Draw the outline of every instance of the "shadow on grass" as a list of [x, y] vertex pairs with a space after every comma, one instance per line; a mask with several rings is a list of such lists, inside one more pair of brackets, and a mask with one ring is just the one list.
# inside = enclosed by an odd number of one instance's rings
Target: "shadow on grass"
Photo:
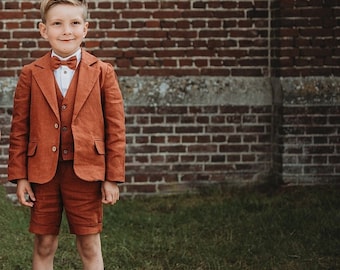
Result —
[[[105, 258], [106, 269], [258, 269], [340, 269], [340, 211], [339, 187], [320, 186], [287, 188], [266, 186], [243, 189], [232, 189], [222, 186], [202, 189], [198, 194], [186, 194], [164, 197], [148, 197], [122, 200], [114, 207], [104, 207], [104, 230], [102, 234], [103, 253]], [[0, 231], [1, 241], [0, 269], [30, 269], [30, 259], [32, 248], [32, 237], [27, 231], [30, 210], [18, 207], [3, 199], [1, 203]], [[55, 261], [55, 269], [82, 269], [75, 247], [74, 237], [68, 234], [66, 222], [63, 221], [59, 247]], [[5, 197], [3, 189], [0, 194]]]

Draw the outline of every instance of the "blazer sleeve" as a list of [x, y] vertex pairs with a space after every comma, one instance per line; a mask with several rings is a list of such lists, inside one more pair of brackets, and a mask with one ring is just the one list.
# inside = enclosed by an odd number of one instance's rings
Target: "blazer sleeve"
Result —
[[125, 128], [125, 119], [123, 99], [116, 74], [113, 68], [110, 64], [104, 63], [104, 68], [102, 72], [101, 89], [102, 97], [105, 132], [106, 171], [105, 176], [105, 181], [125, 182], [125, 149], [126, 145]]
[[9, 156], [8, 163], [8, 181], [14, 182], [19, 179], [27, 179], [27, 154], [29, 135], [29, 130], [30, 122], [29, 118], [30, 112], [31, 88], [32, 72], [26, 65], [21, 72], [15, 92], [14, 99], [12, 120], [10, 136]]

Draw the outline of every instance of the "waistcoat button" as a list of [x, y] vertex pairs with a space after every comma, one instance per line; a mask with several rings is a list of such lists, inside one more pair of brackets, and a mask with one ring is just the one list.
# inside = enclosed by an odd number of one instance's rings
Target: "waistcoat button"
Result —
[[66, 110], [67, 106], [68, 105], [63, 104], [61, 107], [62, 110]]

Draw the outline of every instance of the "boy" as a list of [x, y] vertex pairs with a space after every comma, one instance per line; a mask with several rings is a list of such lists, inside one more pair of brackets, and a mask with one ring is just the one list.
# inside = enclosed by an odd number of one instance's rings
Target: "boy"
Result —
[[113, 204], [120, 198], [117, 183], [125, 181], [125, 131], [123, 101], [115, 73], [111, 65], [102, 62], [79, 47], [88, 31], [88, 22], [86, 22], [87, 6], [86, 1], [70, 0], [41, 0], [41, 8], [42, 21], [39, 25], [41, 36], [49, 42], [52, 50], [41, 58], [26, 66], [22, 70], [15, 93], [9, 155], [8, 172], [8, 180], [17, 184], [17, 195], [20, 203], [31, 208], [30, 232], [34, 233], [33, 269], [53, 269], [53, 261], [58, 243], [58, 234], [63, 210], [65, 210], [70, 230], [76, 237], [77, 249], [80, 255], [84, 269], [104, 270], [101, 250], [100, 235], [102, 228], [102, 204]]

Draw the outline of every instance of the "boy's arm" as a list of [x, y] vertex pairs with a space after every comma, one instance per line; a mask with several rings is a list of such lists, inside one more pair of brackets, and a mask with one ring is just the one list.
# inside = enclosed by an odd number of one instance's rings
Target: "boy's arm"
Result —
[[27, 179], [27, 152], [29, 132], [29, 112], [31, 95], [30, 92], [31, 82], [31, 78], [30, 71], [24, 67], [21, 72], [15, 92], [13, 110], [10, 138], [9, 156], [8, 165], [8, 180], [14, 182], [18, 179]]
[[103, 109], [105, 125], [105, 135], [106, 157], [106, 181], [115, 182], [125, 182], [125, 120], [123, 98], [119, 87], [118, 80], [112, 66], [108, 64], [104, 74], [101, 87], [103, 96]]

